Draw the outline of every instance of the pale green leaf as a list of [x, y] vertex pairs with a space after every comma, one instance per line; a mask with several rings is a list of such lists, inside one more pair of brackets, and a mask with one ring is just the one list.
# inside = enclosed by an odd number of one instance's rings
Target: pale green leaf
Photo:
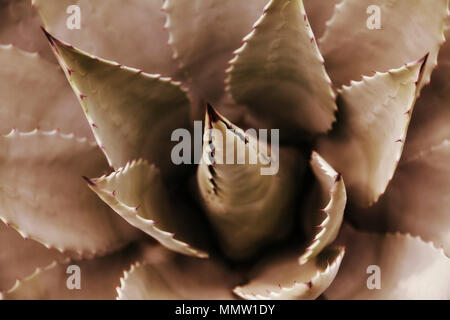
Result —
[[264, 13], [254, 25], [252, 31], [244, 38], [242, 46], [237, 50], [228, 70], [227, 87], [236, 102], [247, 105], [253, 117], [260, 122], [260, 127], [267, 127], [305, 131], [309, 134], [314, 134], [328, 131], [335, 118], [334, 114], [336, 110], [335, 95], [332, 89], [330, 80], [323, 65], [323, 60], [316, 43], [301, 0], [288, 1], [284, 0], [271, 0], [265, 9]]
[[[294, 149], [280, 149], [278, 154], [278, 145], [268, 146], [269, 140], [263, 141], [250, 132], [245, 132], [233, 124], [210, 107], [206, 113], [203, 150], [203, 154], [197, 172], [197, 181], [201, 203], [208, 217], [216, 231], [223, 249], [227, 255], [236, 259], [246, 258], [259, 250], [261, 246], [271, 241], [282, 239], [292, 229], [293, 219], [293, 206], [296, 196], [300, 193], [299, 182], [305, 168], [304, 160]], [[268, 135], [272, 135], [271, 130]]]
[[385, 73], [378, 73], [371, 77], [365, 77], [359, 82], [352, 82], [350, 87], [344, 86], [339, 95], [339, 107], [338, 124], [328, 136], [320, 139], [318, 143], [319, 153], [344, 177], [350, 201], [359, 206], [363, 207], [374, 203], [385, 190], [394, 172], [401, 155], [415, 99], [416, 87], [419, 80], [423, 60]]
[[177, 201], [171, 199], [163, 183], [159, 170], [141, 159], [130, 163], [107, 176], [88, 180], [90, 188], [115, 211], [130, 224], [146, 233], [154, 238], [167, 248], [183, 254], [204, 258], [208, 256], [205, 252], [194, 248], [189, 245], [193, 240], [195, 244], [203, 231], [194, 229], [198, 224], [194, 215], [185, 207], [178, 208], [173, 204]]
[[152, 75], [91, 56], [60, 41], [47, 34], [56, 55], [71, 85], [81, 104], [99, 145], [105, 154], [110, 164], [116, 169], [124, 166], [128, 161], [142, 157], [155, 164], [165, 172], [174, 166], [170, 157], [170, 152], [173, 145], [170, 141], [173, 130], [177, 128], [189, 128], [189, 100], [183, 88], [169, 78], [162, 78], [158, 75]]
[[313, 188], [311, 194], [310, 203], [306, 212], [301, 213], [306, 218], [302, 219], [307, 222], [303, 224], [304, 229], [309, 229], [309, 235], [313, 230], [313, 235], [308, 246], [305, 251], [299, 259], [300, 264], [304, 264], [319, 254], [324, 248], [335, 240], [339, 232], [343, 219], [347, 199], [346, 194], [345, 185], [342, 176], [335, 171], [318, 153], [313, 152], [311, 158], [310, 163], [317, 182]]
[[270, 258], [264, 263], [256, 267], [255, 275], [249, 283], [235, 288], [234, 292], [241, 297], [248, 300], [307, 300], [316, 299], [325, 290], [326, 290], [336, 276], [345, 253], [344, 247], [332, 247], [326, 249], [314, 259], [305, 264], [300, 265], [294, 250]]

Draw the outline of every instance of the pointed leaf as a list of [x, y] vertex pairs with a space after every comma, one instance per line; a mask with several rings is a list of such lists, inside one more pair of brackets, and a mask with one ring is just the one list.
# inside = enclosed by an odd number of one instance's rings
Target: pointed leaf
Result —
[[15, 230], [7, 226], [2, 222], [0, 220], [0, 293], [5, 291], [13, 286], [16, 280], [29, 275], [38, 267], [44, 267], [52, 263], [52, 261], [63, 261], [67, 258], [56, 250], [50, 250], [37, 242], [29, 239], [25, 239]]
[[342, 223], [347, 196], [343, 179], [318, 153], [313, 152], [310, 163], [313, 172], [317, 181], [316, 187], [312, 191], [313, 196], [311, 200], [311, 204], [308, 211], [302, 214], [308, 217], [308, 222], [304, 224], [305, 228], [312, 230], [316, 230], [309, 245], [299, 259], [299, 263], [303, 264], [317, 256], [326, 246], [334, 241], [338, 234]]
[[164, 171], [173, 166], [170, 156], [170, 151], [172, 146], [170, 137], [175, 128], [188, 128], [189, 110], [189, 101], [185, 92], [178, 83], [172, 82], [170, 79], [144, 73], [138, 70], [120, 66], [108, 61], [93, 57], [58, 40], [47, 34], [56, 55], [75, 93], [78, 97], [98, 143], [103, 150], [110, 164], [116, 169], [122, 167], [130, 160], [142, 157], [147, 158], [154, 163]]
[[22, 236], [32, 239], [59, 250], [82, 255], [100, 254], [117, 248], [136, 238], [137, 231], [121, 220], [86, 187], [81, 176], [98, 174], [107, 167], [101, 153], [97, 147], [83, 139], [77, 139], [70, 135], [63, 135], [56, 132], [35, 131], [27, 133], [21, 133], [14, 131], [5, 136], [0, 136], [0, 193], [1, 219], [15, 228], [20, 229]]
[[44, 130], [51, 130], [58, 127], [65, 133], [73, 133], [93, 139], [88, 123], [79, 107], [76, 99], [65, 81], [63, 72], [55, 65], [46, 61], [36, 54], [27, 53], [12, 46], [0, 46], [0, 95], [1, 99], [0, 110], [0, 134], [6, 134], [14, 127], [22, 131], [30, 131], [38, 127]]
[[[415, 105], [403, 155], [392, 181], [376, 206], [367, 211], [359, 212], [349, 212], [361, 228], [365, 230], [410, 232], [414, 235], [418, 235], [427, 241], [432, 241], [438, 246], [443, 248], [450, 256], [450, 242], [448, 209], [450, 205], [450, 172], [449, 161], [450, 117], [450, 91], [448, 77], [450, 70], [450, 44], [446, 43], [439, 53], [438, 69], [433, 72], [431, 85], [423, 89], [420, 97]], [[445, 35], [450, 38], [450, 27]]]
[[386, 73], [378, 73], [372, 77], [364, 77], [361, 82], [352, 82], [350, 87], [344, 86], [339, 95], [340, 107], [337, 127], [326, 137], [319, 140], [318, 149], [320, 153], [330, 164], [334, 168], [341, 173], [345, 178], [350, 201], [361, 207], [374, 203], [385, 190], [394, 172], [401, 155], [412, 110], [415, 101], [416, 83], [420, 77], [420, 72], [423, 60]]
[[[225, 76], [224, 71], [227, 67], [227, 63], [232, 57], [232, 51], [239, 47], [241, 40], [250, 29], [262, 12], [267, 0], [230, 0], [226, 1], [220, 0], [165, 0], [164, 9], [167, 15], [166, 27], [170, 34], [169, 42], [173, 50], [173, 56], [178, 62], [180, 67], [190, 81], [189, 87], [199, 97], [216, 105], [224, 93], [224, 82]], [[203, 110], [199, 110], [198, 116], [201, 117]]]
[[[339, 87], [351, 80], [357, 80], [362, 75], [370, 75], [372, 70], [383, 71], [398, 68], [408, 62], [418, 60], [429, 52], [429, 58], [419, 85], [420, 90], [430, 79], [431, 73], [436, 64], [438, 51], [443, 41], [443, 23], [448, 14], [448, 0], [419, 0], [411, 2], [410, 0], [399, 0], [395, 1], [387, 0], [345, 0], [336, 7], [335, 13], [324, 35], [320, 40], [320, 47], [325, 59], [327, 69], [335, 85]], [[381, 29], [369, 29], [377, 12], [369, 10], [371, 5], [378, 6], [380, 13]]]
[[344, 247], [333, 247], [325, 250], [313, 260], [303, 265], [298, 264], [298, 257], [292, 252], [286, 253], [271, 259], [264, 265], [260, 266], [256, 276], [247, 284], [243, 286], [236, 287], [234, 291], [237, 295], [245, 299], [250, 300], [262, 299], [265, 300], [295, 300], [299, 299], [306, 300], [316, 299], [325, 290], [326, 290], [336, 276], [345, 253]]
[[[450, 104], [450, 83], [449, 79], [450, 69], [450, 43], [448, 40], [441, 49], [439, 53], [437, 69], [433, 71], [431, 79], [431, 85], [426, 87], [422, 90], [420, 98], [417, 100], [412, 117], [404, 152], [406, 158], [414, 156], [422, 151], [429, 149], [430, 146], [439, 144], [446, 139], [450, 139]], [[450, 39], [450, 15], [447, 21], [445, 34], [446, 39]]]
[[244, 44], [237, 50], [228, 70], [227, 88], [231, 93], [236, 102], [247, 105], [256, 119], [262, 121], [266, 127], [289, 128], [306, 131], [311, 134], [328, 131], [335, 119], [334, 114], [336, 109], [334, 92], [331, 87], [331, 83], [323, 65], [323, 59], [319, 51], [312, 32], [301, 0], [288, 1], [284, 0], [273, 0], [265, 7], [265, 12], [253, 27], [253, 31], [244, 38]]
[[[124, 269], [128, 268], [130, 264], [135, 262], [139, 257], [134, 247], [126, 247], [120, 251], [103, 257], [90, 260], [78, 261], [65, 264], [60, 264], [54, 263], [44, 268], [38, 268], [34, 273], [20, 281], [16, 282], [15, 286], [8, 291], [3, 293], [0, 297], [6, 300], [97, 300], [114, 299], [115, 295], [115, 289], [120, 283], [120, 278]], [[75, 267], [79, 267], [80, 285], [80, 289], [72, 288], [70, 290], [68, 285], [74, 285], [76, 281], [72, 279], [76, 274]]]
[[175, 208], [163, 184], [159, 170], [145, 161], [139, 160], [130, 163], [109, 175], [89, 180], [89, 186], [97, 195], [130, 224], [150, 235], [166, 247], [174, 251], [185, 254], [204, 258], [208, 256], [205, 252], [195, 249], [185, 242], [192, 243], [199, 234], [198, 230], [193, 229], [196, 217], [189, 216], [189, 212], [185, 207], [183, 212]]
[[207, 259], [208, 260], [201, 260], [174, 254], [165, 250], [159, 253], [152, 250], [150, 255], [144, 261], [134, 264], [129, 271], [126, 271], [121, 279], [121, 286], [117, 290], [119, 300], [175, 300], [184, 299], [206, 300], [217, 299], [226, 300], [233, 299], [232, 292], [233, 286], [240, 281], [240, 277], [231, 271], [226, 269], [219, 261]]
[[[2, 0], [0, 3], [0, 45], [4, 45], [13, 44], [19, 48], [28, 52], [39, 52], [40, 56], [49, 61], [56, 63], [53, 55], [39, 28], [40, 26], [41, 20], [38, 14], [30, 4], [30, 0]], [[7, 64], [2, 64], [2, 66], [7, 66]]]
[[[336, 278], [328, 290], [324, 294], [327, 299], [374, 299], [378, 300], [411, 299], [441, 299], [448, 300], [450, 296], [449, 284], [450, 280], [450, 259], [443, 254], [442, 250], [438, 250], [430, 243], [425, 243], [419, 238], [414, 238], [407, 234], [389, 234], [385, 235], [357, 232], [346, 224], [337, 242], [346, 246], [346, 257], [343, 262]], [[377, 282], [372, 279], [379, 274], [381, 289], [369, 289], [368, 284], [373, 285]], [[373, 267], [368, 271], [369, 265]]]
[[[150, 73], [159, 73], [165, 75], [174, 75], [177, 71], [177, 66], [171, 55], [171, 49], [167, 46], [168, 40], [168, 34], [164, 27], [165, 16], [161, 9], [163, 0], [129, 0], [125, 3], [121, 0], [98, 1], [82, 0], [32, 0], [33, 4], [41, 15], [45, 28], [57, 37], [97, 56], [119, 62], [125, 65], [144, 70]], [[75, 11], [67, 11], [71, 5], [79, 6], [81, 29], [72, 29], [67, 27], [68, 21], [73, 22]]]
[[197, 180], [201, 202], [211, 223], [217, 232], [224, 251], [231, 257], [237, 259], [246, 258], [256, 252], [263, 245], [270, 241], [281, 239], [289, 232], [292, 225], [292, 208], [300, 178], [305, 166], [301, 157], [293, 149], [282, 149], [278, 154], [278, 143], [271, 148], [268, 143], [235, 126], [222, 116], [209, 107], [206, 114], [203, 150], [203, 155], [197, 171]]

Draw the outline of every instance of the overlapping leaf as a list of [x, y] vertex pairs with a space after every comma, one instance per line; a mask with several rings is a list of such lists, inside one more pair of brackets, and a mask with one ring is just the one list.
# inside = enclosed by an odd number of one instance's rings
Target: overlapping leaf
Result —
[[[139, 258], [139, 251], [134, 247], [128, 247], [123, 250], [97, 259], [91, 260], [78, 261], [73, 264], [68, 263], [64, 264], [53, 263], [45, 267], [36, 269], [34, 273], [18, 282], [15, 286], [0, 296], [0, 299], [11, 300], [97, 300], [114, 299], [116, 295], [115, 288], [119, 286], [122, 273], [126, 269]], [[79, 289], [73, 287], [77, 282], [74, 277], [78, 277], [80, 286]]]
[[[173, 50], [173, 56], [178, 62], [181, 69], [190, 81], [189, 86], [194, 94], [201, 99], [205, 99], [216, 105], [224, 93], [225, 70], [234, 50], [239, 47], [241, 40], [250, 29], [252, 25], [262, 13], [266, 0], [230, 0], [226, 1], [218, 0], [165, 0], [164, 7], [167, 16], [166, 27], [170, 33], [169, 42]], [[202, 109], [194, 114], [199, 118], [204, 114]]]
[[[429, 53], [429, 58], [424, 69], [424, 74], [419, 84], [419, 90], [430, 80], [431, 73], [436, 64], [440, 46], [444, 40], [443, 33], [443, 26], [448, 13], [448, 0], [419, 0], [415, 1], [403, 0], [345, 0], [336, 6], [335, 13], [319, 43], [326, 62], [326, 66], [332, 80], [338, 87], [352, 80], [357, 80], [362, 75], [369, 75], [374, 71], [384, 71], [399, 67], [410, 61], [415, 61]], [[378, 16], [381, 22], [380, 29], [373, 29], [372, 23]]]
[[333, 247], [325, 250], [314, 259], [303, 265], [299, 265], [297, 255], [293, 252], [287, 252], [271, 258], [264, 264], [256, 267], [256, 275], [248, 284], [234, 288], [234, 292], [241, 297], [248, 300], [263, 299], [288, 300], [300, 299], [304, 300], [311, 299], [316, 299], [322, 292], [326, 290], [336, 276], [345, 253], [344, 247]]
[[50, 250], [38, 243], [30, 239], [25, 239], [15, 230], [7, 226], [0, 220], [0, 292], [4, 292], [12, 287], [17, 279], [21, 279], [33, 273], [36, 268], [40, 267], [44, 267], [50, 264], [54, 261], [65, 261], [67, 257], [55, 250]]
[[174, 254], [165, 250], [158, 252], [154, 249], [149, 251], [146, 256], [142, 261], [135, 264], [128, 270], [124, 274], [121, 280], [121, 286], [117, 289], [118, 295], [118, 299], [125, 300], [134, 300], [187, 299], [206, 300], [217, 299], [226, 300], [233, 299], [232, 288], [240, 281], [240, 277], [235, 273], [227, 268], [218, 261], [194, 259]]
[[93, 139], [90, 129], [79, 107], [76, 99], [65, 81], [63, 72], [55, 65], [46, 61], [36, 54], [27, 53], [10, 45], [6, 46], [0, 45], [0, 62], [2, 66], [0, 70], [0, 95], [1, 99], [0, 110], [0, 134], [6, 134], [14, 127], [22, 131], [30, 131], [38, 127], [44, 130], [52, 130], [59, 127], [63, 133], [72, 133]]
[[145, 161], [139, 160], [130, 163], [109, 175], [94, 179], [88, 180], [90, 188], [106, 203], [130, 224], [150, 235], [167, 248], [180, 253], [203, 258], [208, 257], [207, 253], [192, 247], [188, 244], [195, 244], [201, 238], [202, 230], [194, 229], [199, 227], [197, 217], [185, 207], [176, 208], [169, 196], [163, 183], [159, 170]]
[[[161, 11], [162, 0], [128, 0], [125, 6], [122, 0], [97, 1], [83, 0], [32, 0], [33, 4], [41, 16], [46, 29], [57, 37], [97, 56], [122, 63], [128, 66], [144, 70], [149, 73], [160, 73], [166, 76], [173, 76], [178, 70], [175, 62], [171, 57], [170, 49], [167, 45], [168, 39], [168, 33], [164, 29], [164, 15]], [[68, 28], [68, 21], [70, 25], [76, 17], [77, 11], [79, 9], [80, 29]]]
[[137, 237], [137, 232], [118, 217], [88, 189], [80, 176], [85, 175], [96, 175], [108, 168], [98, 147], [81, 139], [77, 139], [70, 135], [63, 135], [55, 131], [45, 132], [36, 130], [28, 133], [13, 131], [5, 136], [0, 136], [0, 202], [2, 209], [0, 213], [0, 219], [18, 229], [22, 236], [35, 240], [55, 249], [84, 256], [98, 255], [120, 247]]
[[30, 4], [30, 0], [2, 0], [0, 3], [0, 45], [4, 45], [13, 44], [23, 50], [30, 52], [38, 52], [45, 59], [56, 63], [50, 49], [42, 35], [39, 28], [41, 21], [39, 16]]
[[[450, 280], [450, 259], [440, 250], [418, 238], [402, 234], [372, 234], [356, 231], [347, 225], [345, 225], [336, 243], [346, 245], [346, 256], [341, 266], [340, 271], [330, 287], [324, 294], [327, 299], [441, 299], [448, 300], [450, 296], [449, 284]], [[375, 277], [379, 277], [381, 287], [377, 289], [368, 289], [378, 284]]]

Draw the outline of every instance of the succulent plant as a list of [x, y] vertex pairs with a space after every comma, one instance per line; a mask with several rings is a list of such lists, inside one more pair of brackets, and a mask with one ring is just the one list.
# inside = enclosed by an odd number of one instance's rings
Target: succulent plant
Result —
[[[128, 1], [44, 0], [22, 1], [0, 0], [0, 220], [0, 297], [7, 299], [282, 299], [384, 299], [450, 299], [450, 141], [450, 46], [444, 42], [449, 33], [448, 0], [132, 0]], [[81, 13], [81, 29], [68, 29], [66, 22], [70, 5], [77, 5]], [[382, 28], [367, 28], [367, 8], [375, 4], [379, 10]], [[70, 265], [81, 269], [81, 288], [69, 288]], [[374, 266], [381, 272], [381, 288], [371, 288], [367, 281]], [[269, 142], [248, 129], [278, 130]], [[172, 135], [178, 129], [201, 138], [182, 142]], [[175, 164], [172, 155], [184, 142], [183, 164]], [[232, 163], [220, 162], [232, 151]], [[277, 168], [270, 174], [261, 174], [269, 168]], [[199, 132], [194, 121], [203, 121]]]

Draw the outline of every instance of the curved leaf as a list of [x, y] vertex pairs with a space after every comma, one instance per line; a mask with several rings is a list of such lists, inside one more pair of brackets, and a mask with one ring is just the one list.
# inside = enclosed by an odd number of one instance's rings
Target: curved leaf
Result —
[[[406, 158], [414, 156], [422, 151], [427, 150], [430, 146], [439, 144], [444, 140], [450, 138], [450, 103], [450, 83], [449, 79], [450, 69], [450, 42], [446, 42], [439, 52], [437, 69], [433, 73], [431, 79], [431, 85], [426, 87], [422, 90], [420, 98], [417, 100], [412, 117], [404, 152]], [[447, 39], [450, 39], [450, 15], [447, 21], [445, 35]]]
[[[176, 62], [172, 59], [170, 49], [167, 45], [168, 41], [168, 34], [164, 27], [164, 14], [161, 10], [163, 0], [129, 0], [125, 3], [121, 0], [98, 1], [82, 0], [31, 0], [41, 16], [45, 28], [57, 37], [97, 56], [122, 63], [125, 65], [141, 69], [153, 74], [174, 75], [177, 71]], [[67, 11], [72, 4], [78, 6], [80, 11], [80, 29], [72, 29], [67, 27], [67, 21], [71, 21], [75, 11]]]
[[0, 134], [6, 134], [14, 127], [22, 131], [30, 131], [38, 127], [44, 130], [52, 130], [59, 127], [64, 133], [72, 133], [92, 139], [91, 130], [69, 87], [65, 82], [64, 75], [58, 67], [46, 61], [36, 54], [27, 53], [12, 46], [0, 46], [0, 95], [1, 99], [0, 110]]
[[163, 184], [159, 170], [141, 159], [132, 162], [112, 174], [95, 179], [88, 180], [90, 188], [115, 211], [130, 224], [146, 233], [154, 238], [167, 248], [177, 252], [202, 258], [206, 258], [209, 254], [191, 247], [188, 243], [197, 242], [195, 237], [199, 235], [199, 231], [194, 229], [196, 216], [189, 216], [189, 212], [186, 208], [182, 209], [183, 213], [176, 209]]
[[265, 264], [258, 267], [257, 275], [246, 285], [237, 287], [233, 290], [237, 295], [245, 299], [250, 300], [262, 299], [267, 300], [271, 299], [280, 300], [295, 300], [300, 299], [305, 300], [316, 299], [325, 290], [326, 290], [336, 276], [345, 253], [344, 247], [333, 247], [325, 250], [314, 259], [305, 264], [301, 265], [298, 262], [298, 257], [291, 252], [280, 255], [271, 259]]
[[[41, 33], [40, 28], [40, 17], [30, 4], [30, 0], [2, 0], [0, 3], [0, 44], [6, 45], [13, 44], [19, 48], [28, 52], [38, 52], [39, 55], [46, 60], [56, 63], [49, 47]], [[1, 66], [5, 66], [3, 62]]]
[[235, 284], [239, 282], [240, 278], [230, 270], [228, 270], [218, 261], [208, 259], [202, 260], [174, 254], [165, 250], [159, 253], [152, 250], [148, 256], [141, 262], [134, 264], [129, 271], [126, 271], [121, 279], [121, 286], [117, 290], [119, 300], [175, 300], [184, 299], [206, 300], [217, 299], [226, 300], [233, 299], [232, 293], [232, 289]]
[[[346, 224], [336, 243], [346, 245], [346, 255], [339, 272], [329, 289], [324, 294], [327, 299], [374, 299], [390, 300], [401, 299], [441, 299], [448, 300], [450, 296], [449, 284], [450, 280], [450, 259], [443, 254], [442, 250], [438, 250], [430, 243], [425, 243], [419, 238], [414, 238], [409, 235], [395, 234], [372, 234], [355, 231]], [[380, 275], [380, 289], [369, 289], [368, 286], [376, 285], [375, 278]]]
[[56, 250], [50, 250], [35, 241], [21, 237], [17, 231], [7, 226], [2, 222], [0, 220], [0, 292], [4, 291], [12, 287], [17, 279], [20, 279], [32, 273], [37, 267], [44, 267], [48, 265], [53, 261], [63, 261], [67, 259], [66, 257]]
[[84, 256], [97, 255], [116, 249], [136, 238], [137, 231], [121, 220], [86, 187], [80, 176], [99, 174], [107, 167], [99, 148], [83, 139], [77, 139], [72, 135], [62, 135], [55, 131], [45, 132], [35, 130], [28, 133], [21, 133], [14, 131], [5, 136], [0, 136], [0, 202], [1, 210], [0, 217], [3, 221], [20, 230], [21, 236], [35, 240], [55, 249]]
[[312, 30], [316, 38], [318, 39], [322, 36], [326, 29], [326, 25], [329, 19], [333, 16], [336, 4], [340, 3], [343, 0], [303, 0], [304, 4]]
[[392, 181], [385, 193], [380, 199], [379, 203], [369, 210], [361, 212], [353, 212], [354, 218], [362, 228], [372, 230], [382, 230], [408, 232], [419, 236], [427, 241], [433, 241], [437, 246], [442, 247], [450, 254], [450, 214], [448, 208], [450, 208], [450, 139], [445, 141], [422, 152], [414, 157], [406, 158], [401, 161]]
[[278, 155], [278, 141], [272, 140], [273, 145], [269, 146], [268, 141], [259, 139], [250, 132], [246, 132], [232, 124], [209, 106], [206, 114], [203, 150], [203, 155], [197, 171], [197, 181], [200, 197], [200, 201], [217, 233], [223, 249], [227, 255], [235, 259], [246, 258], [259, 250], [261, 246], [270, 241], [282, 239], [292, 228], [292, 207], [302, 172], [305, 166], [301, 157], [292, 149], [282, 149]]
[[[436, 64], [439, 49], [444, 40], [443, 33], [443, 24], [448, 14], [448, 0], [419, 0], [415, 1], [403, 0], [392, 1], [388, 0], [344, 0], [338, 5], [324, 35], [319, 41], [321, 50], [325, 59], [327, 69], [335, 85], [339, 87], [351, 80], [356, 80], [362, 75], [370, 75], [374, 70], [381, 71], [398, 68], [408, 62], [418, 60], [429, 52], [429, 58], [424, 69], [424, 74], [419, 85], [419, 91], [430, 79], [431, 73]], [[368, 24], [370, 25], [376, 12], [370, 10], [370, 5], [377, 5], [380, 11], [381, 29], [369, 29]]]
[[303, 225], [310, 230], [316, 230], [309, 245], [299, 259], [300, 264], [304, 264], [319, 254], [324, 248], [335, 240], [339, 232], [343, 219], [347, 199], [345, 187], [343, 179], [318, 153], [313, 152], [311, 158], [310, 165], [317, 181], [316, 187], [312, 191], [313, 197], [308, 211], [303, 213], [307, 218], [308, 222]]
[[[450, 236], [448, 232], [450, 228], [450, 221], [448, 211], [450, 204], [450, 169], [449, 164], [450, 114], [450, 83], [447, 78], [450, 73], [450, 46], [448, 42], [439, 52], [438, 69], [433, 72], [431, 85], [423, 89], [421, 95], [415, 106], [402, 158], [391, 183], [377, 205], [367, 211], [357, 212], [350, 212], [360, 228], [367, 230], [382, 230], [406, 232], [421, 236], [424, 240], [433, 242], [444, 249], [450, 256]], [[450, 29], [447, 24], [446, 36], [450, 37]]]
[[331, 166], [340, 172], [345, 178], [350, 201], [355, 204], [362, 207], [367, 206], [377, 201], [379, 197], [385, 190], [394, 172], [401, 155], [412, 110], [415, 100], [416, 86], [424, 61], [420, 61], [386, 73], [377, 73], [372, 77], [363, 77], [362, 82], [352, 82], [350, 87], [344, 86], [339, 95], [339, 108], [338, 125], [328, 136], [318, 141], [318, 150], [329, 162]]
[[252, 32], [245, 37], [243, 45], [237, 50], [228, 70], [227, 88], [231, 93], [236, 102], [247, 105], [255, 118], [263, 123], [262, 127], [279, 128], [286, 128], [305, 131], [310, 134], [314, 134], [328, 131], [335, 119], [334, 114], [336, 110], [335, 95], [332, 89], [330, 80], [323, 65], [323, 60], [315, 41], [301, 0], [288, 1], [284, 0], [271, 0], [260, 19], [254, 24]]
[[[92, 260], [87, 260], [64, 264], [53, 263], [43, 268], [36, 269], [34, 273], [20, 281], [16, 282], [15, 286], [3, 294], [0, 299], [11, 300], [97, 300], [114, 299], [115, 295], [115, 289], [120, 283], [120, 278], [123, 270], [127, 268], [139, 258], [138, 252], [135, 247], [127, 247], [116, 253]], [[76, 280], [72, 280], [79, 270], [80, 280], [80, 289], [72, 288], [68, 288], [76, 284]]]
[[[189, 87], [195, 95], [216, 105], [224, 94], [225, 70], [234, 50], [238, 48], [242, 39], [262, 12], [267, 0], [249, 0], [245, 1], [237, 0], [165, 0], [164, 7], [167, 16], [166, 27], [170, 33], [169, 42], [173, 50], [173, 56], [178, 62], [180, 67], [189, 80]], [[203, 110], [197, 110], [196, 115], [201, 118]]]
[[158, 75], [152, 75], [91, 56], [60, 41], [47, 34], [48, 38], [61, 65], [71, 85], [81, 104], [99, 145], [105, 154], [111, 166], [117, 169], [124, 166], [128, 161], [142, 157], [150, 160], [165, 172], [174, 166], [170, 158], [171, 142], [171, 134], [175, 128], [189, 128], [189, 100], [184, 89], [180, 87], [179, 83], [172, 82], [169, 78], [162, 78]]

